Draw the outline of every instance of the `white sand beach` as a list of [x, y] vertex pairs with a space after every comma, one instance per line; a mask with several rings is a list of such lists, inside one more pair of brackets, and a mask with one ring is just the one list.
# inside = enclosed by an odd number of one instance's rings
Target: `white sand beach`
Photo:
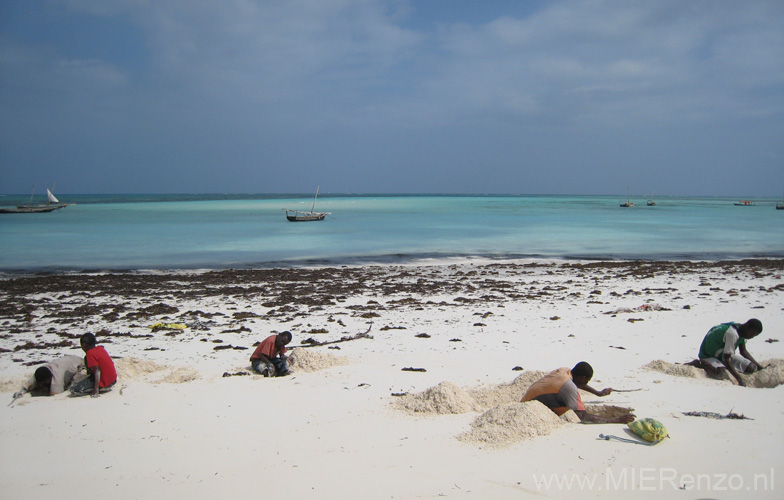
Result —
[[[782, 381], [784, 352], [784, 260], [714, 262], [614, 262], [486, 261], [389, 266], [170, 273], [73, 274], [5, 277], [0, 283], [0, 480], [4, 499], [72, 498], [94, 499], [180, 498], [201, 499], [279, 496], [301, 499], [520, 498], [781, 498], [784, 491], [784, 387], [754, 388], [705, 377], [699, 370], [678, 365], [694, 359], [705, 333], [717, 323], [760, 318], [765, 330], [747, 348], [765, 366], [767, 381]], [[598, 438], [602, 434], [635, 439], [624, 424], [579, 424], [518, 404], [530, 377], [583, 360], [594, 366], [593, 387], [626, 390], [601, 398], [583, 392], [584, 403], [632, 408], [637, 418], [655, 418], [666, 426], [671, 436], [655, 446]], [[41, 363], [65, 354], [81, 355], [77, 337], [91, 331], [115, 360], [119, 378], [114, 390], [97, 398], [11, 396]], [[319, 346], [295, 347], [293, 375], [273, 379], [251, 374], [248, 359], [256, 342], [284, 329], [293, 332], [292, 348], [308, 341], [332, 342], [366, 332], [368, 336]], [[683, 415], [687, 411], [743, 414], [749, 419], [718, 419]], [[184, 330], [151, 330], [158, 322], [185, 324]]]

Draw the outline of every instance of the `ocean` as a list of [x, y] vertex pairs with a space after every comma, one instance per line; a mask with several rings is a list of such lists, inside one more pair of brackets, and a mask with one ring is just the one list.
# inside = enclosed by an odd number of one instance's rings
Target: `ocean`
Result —
[[[621, 196], [457, 195], [320, 195], [315, 209], [332, 213], [320, 222], [287, 222], [283, 208], [310, 210], [313, 201], [310, 195], [59, 195], [61, 202], [77, 204], [45, 214], [0, 214], [0, 272], [165, 269], [216, 269], [284, 266], [419, 262], [434, 259], [505, 259], [514, 258], [603, 260], [608, 259], [704, 260], [762, 257], [784, 257], [784, 211], [775, 209], [776, 199], [753, 199], [755, 206], [735, 207], [736, 199], [666, 197], [656, 198], [657, 206], [646, 206], [647, 198], [633, 197], [636, 207], [620, 208]], [[28, 201], [28, 196], [0, 196], [2, 207]]]

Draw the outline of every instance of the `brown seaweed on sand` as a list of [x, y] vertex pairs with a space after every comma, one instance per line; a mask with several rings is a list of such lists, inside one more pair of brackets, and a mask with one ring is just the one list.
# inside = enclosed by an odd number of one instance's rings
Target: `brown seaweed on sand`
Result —
[[703, 417], [717, 419], [749, 420], [753, 420], [753, 419], [742, 414], [738, 414], [731, 411], [725, 415], [716, 412], [696, 411], [690, 411], [688, 412], [683, 412], [684, 415], [690, 416]]

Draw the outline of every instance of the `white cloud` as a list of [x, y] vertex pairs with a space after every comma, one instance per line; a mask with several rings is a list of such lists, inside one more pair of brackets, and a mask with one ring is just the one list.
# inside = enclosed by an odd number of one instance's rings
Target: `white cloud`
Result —
[[330, 98], [343, 97], [334, 93], [343, 86], [354, 89], [366, 84], [371, 86], [397, 65], [405, 52], [412, 49], [420, 38], [417, 34], [396, 26], [382, 3], [356, 1], [328, 2], [302, 0], [287, 2], [254, 2], [232, 0], [218, 3], [167, 2], [153, 5], [145, 15], [140, 14], [150, 38], [150, 50], [157, 68], [172, 81], [189, 81], [188, 87], [215, 97], [240, 98], [263, 102], [268, 101], [307, 99], [316, 91], [325, 92]]
[[[757, 85], [782, 85], [784, 61], [781, 9], [775, 2], [754, 4], [665, 2], [569, 1], [551, 4], [523, 19], [502, 15], [485, 24], [455, 23], [430, 34], [400, 27], [406, 8], [395, 2], [365, 0], [264, 2], [229, 0], [220, 3], [177, 0], [162, 2], [126, 2], [114, 7], [114, 15], [129, 15], [142, 24], [148, 37], [148, 49], [162, 84], [193, 94], [193, 99], [206, 98], [282, 108], [297, 118], [327, 122], [339, 109], [341, 120], [385, 119], [437, 124], [477, 115], [503, 114], [535, 117], [548, 112], [567, 122], [594, 114], [605, 120], [634, 120], [624, 109], [644, 109], [640, 102], [654, 101], [660, 118], [693, 107], [696, 116], [711, 116], [712, 109], [703, 109], [706, 94], [729, 97]], [[71, 0], [71, 5], [107, 16], [113, 13], [101, 1]], [[769, 103], [743, 100], [743, 107], [769, 107]], [[669, 107], [667, 94], [678, 107]], [[712, 110], [721, 114], [723, 105]]]
[[[185, 0], [51, 0], [49, 13], [66, 11], [62, 36], [79, 38], [81, 28], [96, 27], [96, 40], [111, 50], [91, 51], [75, 44], [60, 48], [54, 35], [38, 44], [32, 36], [0, 45], [0, 74], [6, 123], [53, 123], [43, 134], [40, 127], [27, 135], [44, 139], [62, 123], [81, 119], [84, 124], [82, 150], [89, 149], [91, 137], [117, 127], [116, 141], [133, 132], [135, 142], [147, 144], [146, 158], [177, 156], [179, 162], [217, 163], [227, 149], [238, 158], [284, 158], [307, 137], [315, 151], [326, 151], [334, 162], [355, 169], [375, 151], [367, 144], [359, 144], [357, 137], [389, 150], [380, 162], [402, 161], [423, 172], [429, 163], [464, 152], [458, 159], [480, 157], [492, 150], [499, 163], [519, 155], [518, 144], [530, 137], [528, 145], [542, 161], [568, 162], [563, 149], [553, 154], [546, 144], [569, 142], [587, 144], [606, 129], [605, 148], [591, 145], [574, 163], [584, 163], [587, 157], [613, 153], [616, 144], [637, 143], [648, 134], [680, 138], [709, 125], [716, 135], [731, 136], [739, 120], [750, 120], [748, 157], [758, 150], [770, 158], [782, 153], [766, 144], [753, 144], [751, 125], [781, 127], [784, 80], [784, 2], [720, 2], [568, 0], [541, 4], [541, 9], [516, 16], [501, 2], [482, 2], [483, 22], [476, 22], [468, 15], [445, 22], [436, 12], [425, 22], [407, 22], [422, 4], [391, 0], [227, 0], [220, 2]], [[136, 39], [127, 39], [109, 32], [114, 24], [131, 24]], [[400, 153], [392, 149], [395, 137], [426, 146]], [[311, 161], [303, 146], [294, 155], [302, 164]], [[30, 105], [35, 109], [35, 120], [24, 116]], [[596, 158], [597, 168], [608, 161]], [[57, 15], [46, 20], [56, 26]]]

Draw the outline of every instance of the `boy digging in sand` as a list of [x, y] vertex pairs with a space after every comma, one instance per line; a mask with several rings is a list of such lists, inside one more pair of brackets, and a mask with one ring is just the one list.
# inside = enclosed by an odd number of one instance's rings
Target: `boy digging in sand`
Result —
[[85, 365], [90, 376], [80, 381], [73, 384], [70, 389], [73, 396], [81, 396], [89, 394], [93, 397], [98, 397], [100, 391], [108, 391], [116, 382], [117, 377], [114, 364], [110, 356], [102, 346], [96, 346], [96, 340], [94, 335], [90, 333], [86, 333], [80, 337], [80, 343], [82, 350], [86, 353], [85, 360]]
[[292, 341], [292, 335], [290, 331], [285, 331], [279, 334], [269, 336], [259, 344], [250, 358], [251, 364], [253, 369], [266, 377], [277, 376], [284, 376], [289, 374], [289, 368], [286, 355], [287, 350], [285, 346]]
[[[757, 319], [751, 319], [743, 324], [731, 322], [718, 325], [711, 328], [702, 341], [699, 352], [699, 365], [703, 368], [712, 376], [722, 376], [725, 369], [729, 371], [741, 386], [747, 386], [745, 380], [741, 377], [740, 373], [753, 373], [764, 368], [750, 355], [745, 346], [747, 340], [754, 338], [762, 332], [762, 323]], [[741, 355], [735, 354], [736, 347]]]
[[542, 403], [560, 416], [572, 409], [582, 422], [591, 423], [628, 423], [634, 421], [635, 416], [631, 413], [615, 417], [606, 417], [589, 413], [586, 409], [581, 399], [578, 388], [599, 396], [604, 396], [612, 393], [612, 388], [606, 388], [599, 392], [588, 385], [593, 375], [593, 368], [586, 362], [580, 362], [571, 370], [565, 367], [554, 370], [530, 386], [520, 402], [536, 400]]
[[66, 355], [38, 367], [28, 382], [21, 390], [14, 394], [14, 399], [21, 397], [27, 392], [49, 396], [64, 392], [65, 388], [69, 385], [74, 377], [84, 366], [84, 359], [77, 356], [70, 355]]

